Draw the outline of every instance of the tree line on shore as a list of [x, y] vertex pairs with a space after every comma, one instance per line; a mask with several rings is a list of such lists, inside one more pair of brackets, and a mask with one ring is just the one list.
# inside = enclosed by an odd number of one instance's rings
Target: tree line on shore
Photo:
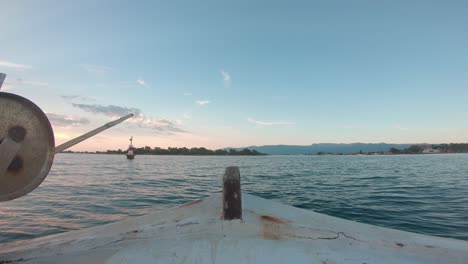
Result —
[[348, 153], [322, 152], [318, 152], [315, 154], [307, 154], [310, 155], [359, 155], [357, 154], [364, 155], [375, 155], [398, 154], [407, 154], [440, 153], [468, 153], [468, 143], [451, 143], [449, 144], [426, 144], [412, 145], [408, 148], [400, 149], [394, 147], [389, 149], [388, 151], [377, 151], [363, 152], [362, 150], [358, 152]]
[[[241, 150], [231, 149], [227, 150], [225, 149], [211, 150], [203, 147], [196, 148], [189, 148], [183, 147], [179, 148], [175, 147], [169, 147], [165, 149], [157, 147], [152, 148], [148, 146], [144, 146], [146, 147], [137, 148], [136, 147], [134, 151], [135, 155], [204, 155], [233, 156], [251, 156], [266, 155], [255, 150], [251, 150], [247, 148]], [[127, 150], [117, 149], [119, 150], [96, 151], [95, 154], [123, 154], [127, 153]]]
[[428, 148], [435, 150], [439, 153], [468, 153], [468, 143], [452, 143], [448, 144], [443, 144], [421, 145], [413, 145], [408, 148], [402, 150], [394, 148], [391, 148], [389, 151], [393, 154], [418, 154], [423, 153], [424, 150]]
[[[226, 149], [210, 150], [203, 147], [197, 148], [191, 148], [181, 147], [183, 148], [171, 147], [165, 149], [157, 147], [152, 148], [148, 146], [137, 148], [133, 151], [137, 155], [196, 155], [241, 156], [269, 155], [257, 151], [246, 148], [241, 150], [231, 149]], [[449, 144], [427, 144], [413, 145], [404, 149], [391, 148], [387, 151], [367, 152], [360, 151], [355, 153], [348, 153], [351, 154], [365, 154], [369, 155], [378, 154], [414, 154], [427, 153], [427, 149], [433, 150], [428, 153], [468, 153], [468, 143], [451, 143]], [[125, 154], [128, 150], [117, 149], [119, 150], [112, 150], [92, 152], [84, 151], [85, 152], [64, 151], [64, 153], [79, 153], [102, 154]], [[323, 152], [318, 152], [314, 154], [312, 153], [306, 155], [346, 155], [345, 153]]]

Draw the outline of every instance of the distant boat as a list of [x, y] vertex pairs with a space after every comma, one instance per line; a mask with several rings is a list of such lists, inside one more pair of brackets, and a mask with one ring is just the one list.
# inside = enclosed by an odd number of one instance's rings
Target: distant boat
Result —
[[133, 138], [132, 136], [130, 139], [130, 143], [129, 147], [127, 151], [126, 157], [131, 160], [134, 159], [135, 156], [134, 151], [135, 149], [132, 144]]

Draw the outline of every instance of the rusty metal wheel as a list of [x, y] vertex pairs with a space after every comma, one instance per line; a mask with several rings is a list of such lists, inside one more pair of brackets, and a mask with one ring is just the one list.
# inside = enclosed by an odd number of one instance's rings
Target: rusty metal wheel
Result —
[[10, 93], [0, 92], [0, 201], [8, 201], [25, 195], [33, 190], [41, 184], [48, 174], [53, 162], [55, 151], [55, 144], [53, 131], [50, 123], [44, 112], [36, 105], [30, 101], [20, 96]]

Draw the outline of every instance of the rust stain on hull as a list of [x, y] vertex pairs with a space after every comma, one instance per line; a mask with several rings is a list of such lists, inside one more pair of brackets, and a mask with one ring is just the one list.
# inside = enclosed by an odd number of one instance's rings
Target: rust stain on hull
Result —
[[195, 200], [185, 204], [179, 206], [179, 208], [184, 208], [189, 207], [196, 204], [200, 203], [204, 200], [202, 199], [197, 199], [199, 200]]
[[263, 221], [268, 222], [270, 222], [280, 224], [285, 224], [289, 222], [286, 220], [285, 220], [275, 217], [267, 215], [263, 215], [260, 217], [263, 223]]
[[261, 215], [260, 218], [261, 226], [262, 226], [260, 235], [266, 239], [274, 240], [278, 240], [284, 238], [286, 233], [288, 221], [283, 219], [278, 218], [273, 216], [265, 215]]

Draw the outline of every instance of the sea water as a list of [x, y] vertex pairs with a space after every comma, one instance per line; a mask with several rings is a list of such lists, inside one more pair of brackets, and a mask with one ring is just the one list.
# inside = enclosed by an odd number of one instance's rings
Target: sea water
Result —
[[236, 166], [240, 168], [243, 191], [255, 195], [293, 206], [359, 222], [424, 234], [468, 240], [468, 154], [369, 156], [166, 156], [139, 155], [133, 160], [128, 160], [122, 155], [84, 154], [57, 154], [49, 175], [39, 187], [29, 194], [13, 201], [0, 203], [0, 244], [100, 225], [178, 205], [219, 192], [225, 167]]

